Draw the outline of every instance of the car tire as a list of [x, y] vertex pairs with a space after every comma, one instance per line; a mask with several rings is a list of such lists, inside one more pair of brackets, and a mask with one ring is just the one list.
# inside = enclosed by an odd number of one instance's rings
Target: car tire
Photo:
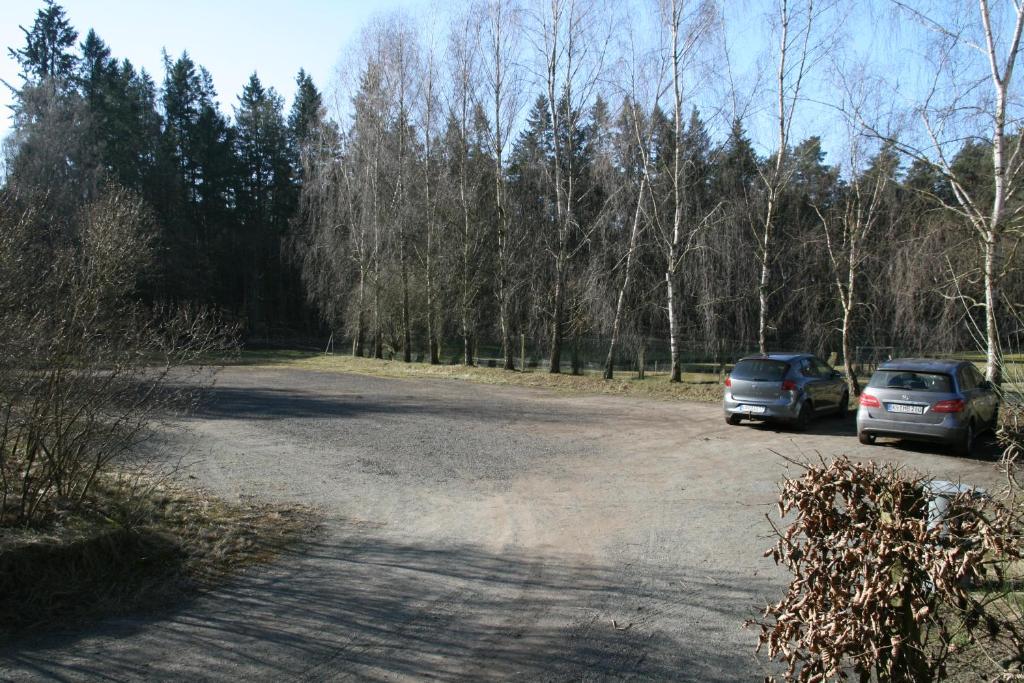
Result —
[[849, 397], [848, 393], [844, 392], [840, 401], [839, 406], [837, 410], [836, 415], [839, 419], [844, 420], [847, 418], [849, 410]]
[[976, 433], [973, 422], [969, 422], [962, 436], [953, 445], [953, 450], [956, 455], [963, 457], [970, 457], [973, 453], [976, 435]]
[[732, 426], [736, 426], [740, 424], [742, 419], [739, 415], [730, 414], [725, 417], [726, 423]]
[[876, 436], [866, 432], [862, 431], [858, 433], [858, 439], [861, 444], [866, 445], [874, 445], [876, 441]]
[[811, 420], [813, 416], [813, 409], [809, 401], [804, 401], [794, 422], [795, 429], [799, 431], [805, 431], [809, 428]]

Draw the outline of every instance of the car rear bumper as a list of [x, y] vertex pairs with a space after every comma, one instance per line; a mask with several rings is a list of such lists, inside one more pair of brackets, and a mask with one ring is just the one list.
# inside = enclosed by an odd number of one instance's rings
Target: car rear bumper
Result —
[[904, 438], [915, 440], [949, 443], [955, 442], [963, 436], [967, 425], [961, 422], [957, 414], [950, 414], [941, 423], [933, 424], [909, 422], [877, 416], [872, 416], [866, 411], [862, 409], [857, 412], [857, 431], [877, 436], [886, 436]]
[[[795, 420], [799, 413], [800, 403], [797, 396], [792, 400], [755, 400], [741, 401], [735, 400], [731, 394], [727, 394], [723, 402], [723, 408], [726, 416], [737, 415], [744, 419], [755, 420]], [[754, 412], [758, 406], [763, 408], [763, 412]]]

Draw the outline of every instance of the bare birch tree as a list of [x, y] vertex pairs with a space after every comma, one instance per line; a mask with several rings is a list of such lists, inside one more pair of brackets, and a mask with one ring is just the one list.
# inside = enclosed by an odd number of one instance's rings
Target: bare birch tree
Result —
[[683, 117], [684, 113], [684, 78], [698, 49], [714, 24], [715, 8], [712, 3], [681, 0], [661, 0], [658, 12], [662, 28], [668, 39], [668, 67], [671, 92], [671, 108], [673, 139], [670, 173], [672, 217], [670, 224], [662, 220], [656, 220], [665, 261], [665, 286], [669, 344], [671, 357], [670, 382], [680, 382], [682, 377], [680, 351], [680, 305], [679, 270], [685, 255], [695, 244], [695, 237], [708, 217], [687, 216], [687, 177], [690, 173], [686, 167]]
[[454, 194], [458, 207], [458, 307], [463, 349], [463, 364], [473, 366], [477, 326], [475, 311], [481, 287], [479, 261], [483, 247], [484, 236], [477, 221], [477, 191], [480, 178], [473, 176], [471, 142], [475, 132], [478, 96], [477, 91], [480, 66], [478, 55], [480, 25], [471, 11], [464, 11], [453, 24], [449, 38], [448, 57], [451, 84], [448, 107], [449, 130], [454, 136], [453, 162], [455, 169], [455, 181]]
[[495, 227], [497, 238], [495, 288], [498, 301], [498, 317], [504, 369], [511, 370], [515, 368], [511, 316], [512, 302], [516, 289], [514, 274], [518, 239], [514, 234], [506, 186], [505, 153], [523, 103], [523, 74], [519, 59], [521, 49], [522, 11], [516, 0], [487, 0], [480, 8], [482, 28], [480, 32], [481, 41], [482, 81], [479, 94], [489, 113], [490, 121], [490, 153], [495, 163], [494, 178]]
[[581, 228], [577, 214], [578, 190], [575, 180], [580, 169], [574, 168], [575, 146], [581, 124], [580, 116], [585, 104], [590, 101], [602, 70], [607, 42], [602, 34], [602, 19], [608, 19], [604, 3], [579, 0], [541, 0], [532, 13], [533, 29], [530, 39], [534, 49], [540, 56], [552, 144], [551, 157], [551, 180], [554, 209], [554, 228], [548, 251], [553, 263], [554, 279], [550, 310], [551, 323], [549, 369], [550, 373], [560, 373], [561, 357], [565, 331], [568, 276], [570, 266], [579, 249]]
[[412, 205], [410, 187], [413, 177], [411, 167], [416, 160], [411, 150], [415, 145], [411, 123], [413, 105], [417, 97], [416, 88], [420, 71], [420, 52], [418, 35], [410, 18], [396, 13], [384, 23], [380, 36], [386, 65], [384, 85], [392, 106], [392, 142], [396, 145], [392, 169], [394, 185], [389, 216], [398, 256], [401, 287], [401, 320], [403, 362], [411, 362], [411, 327], [409, 254], [410, 250], [409, 229], [415, 210]]
[[647, 176], [642, 174], [640, 185], [637, 193], [636, 204], [628, 245], [626, 250], [622, 280], [618, 292], [610, 337], [608, 354], [605, 362], [603, 376], [607, 381], [614, 378], [614, 360], [619, 340], [627, 293], [630, 289], [640, 236], [644, 226], [643, 206], [647, 187]]
[[[912, 109], [924, 134], [920, 145], [885, 137], [906, 154], [937, 169], [948, 182], [956, 201], [942, 203], [968, 224], [981, 253], [978, 267], [983, 295], [979, 302], [960, 290], [969, 310], [981, 309], [985, 317], [980, 335], [986, 354], [986, 379], [995, 384], [1001, 383], [1002, 349], [999, 326], [1000, 284], [1013, 266], [1013, 258], [1006, 258], [1024, 236], [1020, 220], [1021, 204], [1013, 201], [1020, 189], [1024, 159], [1021, 148], [1020, 110], [1014, 73], [1024, 27], [1024, 6], [1020, 2], [996, 0], [995, 9], [989, 0], [979, 0], [973, 10], [967, 2], [923, 4], [892, 0], [901, 13], [919, 24], [934, 37], [932, 86]], [[980, 185], [955, 166], [951, 156], [966, 140], [979, 140], [991, 146], [991, 181]]]
[[816, 19], [822, 10], [815, 7], [815, 0], [807, 0], [794, 9], [790, 0], [777, 0], [778, 38], [775, 77], [775, 109], [774, 120], [776, 149], [769, 164], [758, 172], [764, 188], [764, 206], [761, 220], [755, 228], [760, 275], [758, 287], [758, 345], [761, 353], [767, 353], [767, 336], [771, 287], [771, 271], [774, 259], [776, 225], [780, 200], [791, 179], [791, 170], [786, 167], [785, 162], [795, 113], [809, 67], [813, 61], [812, 40]]
[[899, 161], [891, 147], [885, 145], [870, 165], [866, 159], [869, 140], [866, 131], [851, 123], [848, 132], [848, 153], [846, 161], [848, 187], [838, 206], [825, 208], [812, 204], [821, 225], [841, 316], [840, 331], [843, 362], [849, 396], [859, 396], [861, 389], [853, 364], [853, 323], [855, 313], [862, 303], [859, 284], [864, 264], [870, 256], [871, 237], [885, 216], [885, 211]]
[[[622, 131], [623, 136], [638, 157], [640, 182], [636, 195], [629, 238], [624, 256], [617, 260], [622, 266], [622, 278], [619, 284], [611, 326], [608, 353], [605, 360], [603, 376], [606, 380], [613, 379], [616, 354], [619, 346], [626, 309], [627, 296], [633, 283], [633, 272], [637, 261], [641, 235], [650, 227], [649, 209], [644, 210], [645, 195], [650, 195], [651, 165], [650, 153], [651, 133], [642, 102], [655, 102], [661, 89], [660, 75], [664, 70], [658, 68], [659, 55], [643, 50], [638, 46], [632, 20], [627, 19], [628, 30], [625, 38], [624, 55], [618, 71], [624, 75], [622, 117], [626, 130]], [[660, 76], [655, 79], [647, 77], [653, 71]], [[625, 160], [632, 156], [623, 150], [621, 154]], [[623, 168], [628, 180], [630, 168]], [[627, 167], [634, 165], [626, 162]]]
[[423, 140], [423, 152], [421, 156], [424, 216], [424, 243], [421, 256], [424, 272], [425, 282], [427, 342], [429, 363], [435, 365], [440, 362], [441, 322], [439, 318], [438, 285], [438, 242], [437, 189], [435, 179], [437, 171], [433, 164], [440, 104], [438, 88], [439, 76], [434, 50], [428, 46], [424, 56], [419, 105], [419, 127]]

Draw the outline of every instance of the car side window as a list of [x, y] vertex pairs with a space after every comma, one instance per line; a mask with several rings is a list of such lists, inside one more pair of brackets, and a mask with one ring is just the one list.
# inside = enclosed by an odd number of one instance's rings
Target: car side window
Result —
[[981, 386], [985, 379], [983, 375], [979, 372], [977, 368], [972, 365], [968, 367], [968, 371], [974, 380], [975, 386]]
[[959, 381], [961, 391], [969, 391], [977, 388], [978, 383], [970, 371], [970, 367], [966, 366], [961, 368], [958, 374], [958, 383]]
[[814, 359], [813, 363], [814, 365], [817, 376], [824, 379], [831, 379], [834, 371], [828, 364], [818, 359]]
[[810, 360], [805, 358], [800, 360], [799, 370], [800, 374], [805, 377], [815, 377], [817, 376], [813, 365]]

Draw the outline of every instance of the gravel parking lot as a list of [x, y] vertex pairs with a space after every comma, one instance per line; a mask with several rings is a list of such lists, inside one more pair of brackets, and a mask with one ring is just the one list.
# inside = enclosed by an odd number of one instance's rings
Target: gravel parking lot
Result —
[[634, 398], [580, 397], [451, 381], [414, 381], [306, 371], [233, 368], [223, 371], [208, 403], [179, 436], [198, 482], [224, 496], [307, 502], [323, 509], [326, 527], [314, 540], [275, 563], [166, 613], [110, 620], [84, 633], [52, 634], [10, 646], [0, 653], [0, 679], [376, 680], [435, 679], [589, 680], [630, 678], [713, 681], [756, 680], [765, 670], [754, 656], [755, 633], [742, 627], [763, 602], [779, 596], [785, 577], [761, 553], [770, 543], [764, 514], [773, 511], [778, 481], [788, 473], [784, 456], [806, 459], [836, 455], [893, 460], [942, 478], [995, 487], [999, 476], [990, 456], [964, 461], [935, 448], [895, 443], [866, 448], [857, 443], [852, 420], [824, 418], [805, 435], [764, 426], [728, 427], [717, 405], [647, 401]]

